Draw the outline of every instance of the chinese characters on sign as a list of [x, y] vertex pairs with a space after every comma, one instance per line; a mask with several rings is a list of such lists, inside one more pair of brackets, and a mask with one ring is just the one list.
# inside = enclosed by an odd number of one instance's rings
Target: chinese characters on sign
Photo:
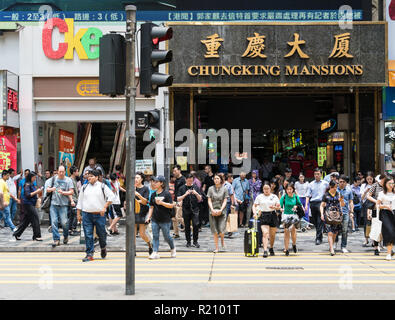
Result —
[[207, 37], [207, 40], [201, 40], [201, 41], [206, 47], [207, 51], [205, 55], [205, 58], [214, 58], [219, 57], [218, 52], [219, 47], [221, 46], [221, 41], [222, 43], [223, 39], [218, 37], [218, 34], [214, 34], [212, 35]]
[[0, 170], [7, 170], [11, 168], [15, 169], [16, 171], [17, 163], [17, 136], [15, 135], [2, 135], [4, 136], [0, 136]]
[[261, 52], [264, 50], [265, 46], [264, 42], [265, 38], [266, 37], [262, 35], [262, 36], [258, 33], [254, 32], [255, 37], [248, 37], [247, 39], [249, 42], [248, 46], [242, 57], [249, 57], [253, 58], [257, 57], [266, 58], [266, 56]]
[[74, 138], [74, 134], [70, 132], [63, 130], [59, 129], [59, 163], [63, 164], [65, 166], [66, 170], [66, 175], [70, 177], [70, 169], [73, 164], [75, 159]]
[[8, 88], [7, 91], [7, 100], [8, 110], [12, 110], [16, 112], [20, 111], [19, 110], [18, 103], [18, 92], [12, 89]]

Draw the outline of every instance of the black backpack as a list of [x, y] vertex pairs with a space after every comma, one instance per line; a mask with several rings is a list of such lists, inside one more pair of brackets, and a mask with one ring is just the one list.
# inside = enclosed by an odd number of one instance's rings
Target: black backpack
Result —
[[359, 204], [360, 202], [360, 200], [357, 194], [353, 191], [353, 204], [356, 205], [354, 204]]

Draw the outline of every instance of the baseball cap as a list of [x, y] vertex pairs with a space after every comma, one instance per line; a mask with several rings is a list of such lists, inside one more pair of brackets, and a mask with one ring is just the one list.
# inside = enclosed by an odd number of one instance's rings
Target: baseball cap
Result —
[[151, 180], [162, 182], [166, 182], [166, 180], [164, 176], [160, 175], [159, 175], [155, 177]]

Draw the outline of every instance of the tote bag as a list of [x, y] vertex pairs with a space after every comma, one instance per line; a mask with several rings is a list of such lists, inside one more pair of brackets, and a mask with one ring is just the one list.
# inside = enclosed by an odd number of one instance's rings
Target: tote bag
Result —
[[370, 238], [371, 239], [377, 242], [379, 242], [381, 238], [380, 235], [381, 235], [382, 225], [382, 221], [379, 220], [379, 216], [380, 210], [378, 206], [377, 207], [377, 216], [376, 218], [372, 218], [371, 228], [369, 236]]

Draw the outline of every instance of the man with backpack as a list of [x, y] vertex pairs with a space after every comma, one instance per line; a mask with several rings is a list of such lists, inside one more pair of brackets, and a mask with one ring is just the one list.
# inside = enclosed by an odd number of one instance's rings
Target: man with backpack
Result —
[[104, 260], [107, 254], [106, 247], [106, 221], [105, 214], [107, 209], [111, 204], [113, 202], [114, 196], [113, 192], [104, 184], [98, 180], [100, 174], [98, 170], [91, 170], [88, 175], [88, 184], [84, 185], [81, 190], [79, 195], [77, 207], [77, 220], [82, 223], [85, 236], [86, 246], [86, 256], [82, 261], [84, 262], [93, 261], [94, 249], [93, 229], [96, 227], [96, 231], [99, 238], [99, 242], [101, 250], [101, 256]]

